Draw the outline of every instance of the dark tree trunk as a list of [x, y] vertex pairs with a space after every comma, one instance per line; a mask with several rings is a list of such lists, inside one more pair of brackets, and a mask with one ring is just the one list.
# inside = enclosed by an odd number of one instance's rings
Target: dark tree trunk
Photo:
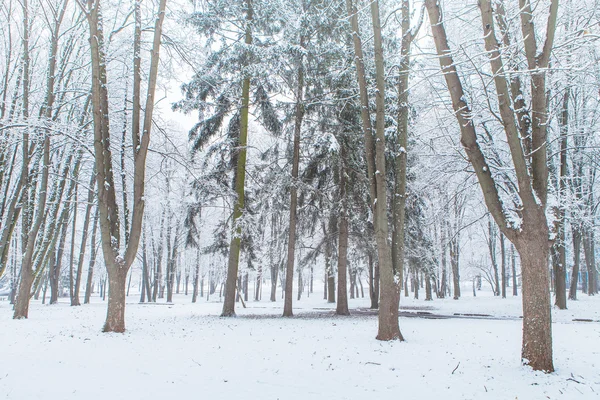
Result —
[[[298, 201], [297, 197], [298, 185], [300, 149], [301, 130], [304, 114], [304, 69], [302, 55], [298, 61], [296, 97], [295, 120], [293, 142], [292, 179], [290, 202], [289, 231], [288, 241], [284, 307], [283, 316], [288, 317], [293, 316], [292, 303], [293, 279], [295, 255], [297, 215], [297, 205]], [[304, 49], [304, 37], [301, 36], [299, 46]], [[299, 286], [299, 297], [302, 290]]]
[[595, 295], [598, 291], [597, 284], [597, 274], [595, 262], [595, 251], [594, 234], [593, 229], [587, 228], [585, 231], [583, 241], [584, 252], [587, 268], [587, 294], [591, 296]]
[[[242, 215], [245, 205], [245, 181], [247, 149], [247, 142], [249, 123], [250, 91], [251, 78], [247, 76], [243, 78], [242, 87], [242, 94], [241, 98], [242, 106], [240, 112], [240, 125], [238, 143], [239, 149], [237, 153], [235, 165], [235, 189], [237, 197], [235, 201], [232, 219], [232, 232], [228, 260], [227, 275], [225, 285], [225, 295], [221, 317], [227, 317], [235, 316], [236, 289], [236, 283], [238, 276], [239, 264], [241, 245], [241, 227], [236, 223]], [[251, 45], [253, 41], [251, 26], [253, 17], [252, 0], [246, 0], [246, 10], [245, 45]]]
[[[345, 163], [346, 153], [346, 149], [343, 143], [340, 150], [340, 173], [339, 184], [341, 208], [340, 210], [338, 230], [339, 235], [338, 240], [338, 263], [337, 267], [338, 273], [338, 281], [337, 300], [336, 315], [350, 315], [348, 307], [347, 274], [348, 227], [348, 220], [347, 209], [348, 205], [347, 192], [347, 169]], [[352, 290], [355, 288], [352, 284]]]
[[55, 304], [58, 302], [60, 283], [60, 278], [62, 265], [62, 261], [64, 253], [64, 249], [67, 235], [67, 225], [63, 223], [59, 240], [59, 244], [56, 253], [56, 261], [51, 272], [51, 289], [50, 304]]
[[[538, 232], [527, 235], [526, 240], [518, 241], [516, 246], [521, 258], [523, 286], [522, 296], [523, 308], [523, 329], [522, 358], [525, 364], [533, 365], [536, 370], [553, 371], [550, 298], [550, 294], [548, 289], [549, 281], [548, 263], [549, 251], [548, 232], [547, 227], [541, 226]], [[539, 332], [546, 332], [548, 335], [540, 335]], [[546, 283], [540, 285], [539, 279]]]
[[[196, 261], [194, 269], [193, 288], [192, 299], [192, 303], [195, 303], [197, 300], [199, 291], [200, 271], [200, 250], [199, 247], [196, 253]], [[203, 291], [200, 295], [200, 297], [203, 297]]]
[[372, 252], [368, 249], [367, 258], [368, 256], [369, 279], [369, 293], [371, 302], [370, 309], [378, 309], [378, 293], [376, 290], [376, 286], [375, 269], [374, 267], [375, 263], [373, 259], [374, 258]]
[[573, 253], [574, 265], [573, 263], [572, 273], [569, 291], [569, 300], [577, 300], [577, 287], [579, 279], [580, 267], [581, 240], [581, 231], [579, 227], [573, 227], [572, 232]]
[[271, 274], [271, 286], [270, 301], [275, 303], [276, 299], [276, 294], [278, 278], [278, 272], [279, 272], [277, 263], [272, 261], [270, 270]]
[[453, 299], [458, 300], [461, 295], [460, 283], [459, 264], [459, 246], [457, 238], [453, 238], [450, 243], [450, 259], [453, 277], [453, 290], [454, 294]]
[[425, 297], [426, 295], [425, 300], [428, 301], [433, 301], [432, 292], [431, 277], [428, 272], [425, 272], [425, 293], [426, 291]]
[[332, 215], [330, 215], [328, 224], [329, 228], [328, 230], [325, 224], [323, 224], [323, 231], [325, 243], [325, 268], [327, 280], [326, 279], [327, 291], [327, 297], [328, 303], [336, 303], [336, 294], [335, 275], [332, 260], [332, 247], [331, 242], [333, 233], [335, 229], [336, 222], [336, 218]]
[[125, 312], [126, 292], [127, 276], [128, 270], [115, 265], [108, 265], [107, 262], [108, 284], [108, 303], [107, 316], [103, 331], [106, 332], [114, 332], [121, 333], [125, 331]]

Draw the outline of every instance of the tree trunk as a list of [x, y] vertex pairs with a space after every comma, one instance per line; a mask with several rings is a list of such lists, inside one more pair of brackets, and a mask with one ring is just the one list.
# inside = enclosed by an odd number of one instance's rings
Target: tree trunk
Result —
[[400, 331], [398, 318], [399, 296], [399, 287], [397, 283], [397, 274], [392, 263], [391, 250], [388, 240], [387, 198], [385, 155], [385, 79], [384, 60], [379, 7], [379, 1], [375, 0], [370, 3], [374, 37], [374, 52], [376, 75], [376, 129], [375, 152], [375, 164], [376, 198], [377, 202], [374, 208], [376, 238], [380, 271], [380, 283], [381, 287], [378, 331], [377, 340], [404, 340]]
[[[225, 297], [221, 316], [226, 317], [235, 316], [236, 284], [238, 276], [241, 242], [241, 227], [237, 224], [237, 220], [241, 217], [245, 206], [245, 182], [247, 147], [247, 141], [249, 122], [250, 82], [250, 76], [245, 76], [242, 85], [242, 105], [240, 113], [240, 128], [238, 146], [238, 153], [236, 158], [235, 189], [237, 197], [234, 205], [232, 227], [232, 234], [229, 251], [227, 274], [225, 285]], [[253, 18], [252, 4], [251, 0], [246, 0], [247, 9], [246, 22], [245, 44], [248, 46], [252, 44], [251, 22]]]
[[591, 296], [597, 294], [597, 276], [595, 261], [595, 251], [594, 234], [593, 229], [587, 228], [585, 231], [583, 241], [584, 252], [587, 268], [587, 294]]
[[107, 316], [103, 331], [104, 332], [112, 332], [121, 333], [125, 331], [125, 310], [126, 292], [127, 274], [128, 270], [125, 268], [120, 268], [116, 263], [111, 265], [107, 262], [108, 284], [109, 282], [108, 293], [108, 305]]
[[87, 240], [93, 202], [95, 194], [94, 190], [95, 180], [95, 174], [92, 173], [89, 186], [85, 216], [80, 249], [78, 257], [75, 285], [73, 296], [71, 303], [72, 306], [77, 306], [81, 305], [79, 298], [83, 268], [84, 258], [87, 245]]
[[[198, 297], [200, 276], [200, 248], [198, 248], [196, 254], [196, 264], [194, 268], [193, 288], [192, 299], [192, 303], [196, 302]], [[203, 297], [203, 293], [199, 296]]]
[[450, 259], [453, 277], [453, 290], [454, 294], [453, 299], [458, 300], [461, 295], [460, 283], [459, 264], [459, 246], [457, 238], [453, 238], [450, 242]]
[[517, 296], [518, 294], [518, 290], [517, 286], [518, 286], [516, 270], [516, 262], [515, 249], [513, 244], [511, 244], [511, 260], [513, 287], [513, 296]]
[[577, 287], [579, 279], [580, 267], [581, 240], [581, 231], [579, 227], [573, 226], [572, 231], [573, 255], [574, 262], [573, 266], [569, 292], [569, 300], [577, 300]]
[[431, 277], [428, 272], [425, 272], [425, 298], [426, 301], [433, 301], [432, 292]]
[[[304, 71], [302, 55], [301, 54], [298, 64], [295, 115], [295, 120], [293, 142], [292, 179], [290, 190], [291, 194], [290, 203], [289, 230], [286, 271], [285, 294], [283, 317], [293, 317], [292, 302], [293, 277], [295, 254], [297, 215], [297, 187], [298, 183], [300, 148], [301, 130], [304, 114]], [[305, 48], [304, 37], [300, 37], [300, 47]]]
[[568, 123], [569, 113], [569, 103], [570, 91], [568, 86], [563, 96], [562, 111], [559, 115], [560, 135], [560, 165], [559, 188], [559, 205], [557, 211], [558, 215], [557, 228], [557, 236], [553, 248], [553, 265], [555, 304], [559, 309], [563, 310], [567, 308], [566, 277], [566, 225], [565, 220], [566, 216], [567, 186], [568, 173], [567, 168]]
[[368, 254], [369, 276], [369, 293], [371, 302], [370, 307], [372, 309], [378, 309], [378, 302], [379, 298], [378, 293], [375, 289], [379, 286], [376, 286], [377, 279], [375, 273], [375, 263], [373, 259], [374, 258], [372, 252], [368, 249]]
[[505, 238], [504, 236], [501, 232], [500, 235], [501, 259], [501, 290], [502, 298], [506, 298], [507, 277], [506, 264], [506, 259]]
[[536, 370], [553, 371], [552, 356], [551, 314], [550, 305], [548, 261], [549, 254], [548, 243], [547, 228], [541, 226], [540, 233], [533, 234], [525, 240], [516, 244], [521, 259], [523, 287], [522, 293], [523, 311], [523, 324], [522, 357], [524, 363], [530, 365]]
[[[339, 180], [340, 200], [341, 204], [339, 214], [338, 237], [338, 255], [337, 273], [338, 280], [336, 315], [350, 315], [348, 307], [347, 276], [347, 261], [348, 239], [348, 214], [347, 181], [346, 152], [345, 144], [341, 143], [339, 160], [340, 164], [340, 176]], [[352, 285], [352, 290], [354, 289], [354, 285]]]
[[329, 230], [323, 222], [323, 231], [325, 243], [325, 255], [324, 253], [325, 261], [326, 283], [327, 293], [327, 299], [328, 303], [336, 303], [336, 294], [335, 275], [332, 260], [332, 253], [331, 236], [335, 229], [336, 219], [334, 215], [330, 215], [328, 223]]
[[93, 275], [96, 258], [97, 251], [96, 244], [96, 235], [98, 223], [99, 213], [97, 208], [96, 211], [93, 223], [91, 240], [90, 243], [90, 258], [89, 262], [87, 279], [86, 288], [84, 296], [84, 304], [89, 304], [92, 291], [93, 287]]

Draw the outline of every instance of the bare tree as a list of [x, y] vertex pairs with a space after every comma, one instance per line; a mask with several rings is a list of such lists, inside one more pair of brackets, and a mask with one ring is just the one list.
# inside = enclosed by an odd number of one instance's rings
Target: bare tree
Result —
[[553, 372], [550, 297], [548, 284], [549, 230], [546, 214], [548, 173], [546, 149], [547, 127], [547, 106], [545, 76], [553, 46], [558, 5], [558, 0], [551, 1], [545, 42], [539, 54], [531, 4], [530, 0], [519, 0], [519, 9], [526, 59], [530, 71], [532, 120], [531, 133], [531, 144], [534, 151], [530, 154], [524, 150], [519, 135], [519, 123], [511, 105], [512, 98], [506, 76], [502, 50], [496, 38], [494, 19], [491, 0], [479, 0], [486, 49], [490, 57], [490, 62], [497, 94], [498, 105], [516, 176], [521, 207], [517, 212], [520, 218], [518, 225], [506, 217], [510, 214], [501, 200], [496, 182], [479, 144], [475, 126], [448, 42], [439, 4], [436, 0], [425, 0], [439, 60], [452, 101], [453, 108], [461, 131], [461, 142], [475, 171], [488, 209], [507, 239], [514, 243], [521, 256], [523, 281], [523, 329], [522, 360], [536, 370]]
[[[86, 15], [89, 26], [92, 73], [92, 100], [94, 131], [94, 144], [98, 194], [99, 220], [104, 260], [107, 267], [109, 286], [107, 316], [103, 331], [108, 332], [123, 332], [125, 328], [125, 302], [127, 273], [136, 257], [142, 231], [142, 226], [145, 203], [144, 195], [146, 163], [149, 145], [157, 77], [162, 28], [167, 0], [161, 0], [155, 22], [149, 74], [148, 79], [143, 128], [141, 132], [132, 129], [131, 142], [134, 157], [133, 208], [129, 239], [122, 254], [121, 245], [121, 222], [116, 197], [113, 163], [110, 145], [109, 102], [108, 97], [107, 72], [104, 35], [100, 0], [88, 0], [86, 5], [80, 4]], [[138, 35], [134, 38], [134, 42], [141, 42], [141, 32], [137, 30]], [[134, 69], [134, 75], [140, 74], [139, 69]], [[135, 7], [135, 12], [139, 13], [139, 7]], [[139, 113], [140, 104], [136, 98]]]

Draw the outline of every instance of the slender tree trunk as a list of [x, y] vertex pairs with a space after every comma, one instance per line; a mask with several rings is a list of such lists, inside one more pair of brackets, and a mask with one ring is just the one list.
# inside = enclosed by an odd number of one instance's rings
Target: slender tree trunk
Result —
[[[405, 212], [407, 177], [408, 122], [409, 114], [409, 94], [408, 90], [410, 66], [410, 48], [414, 35], [410, 27], [410, 0], [402, 0], [402, 25], [401, 62], [399, 67], [398, 100], [397, 136], [394, 178], [394, 193], [392, 204], [394, 220], [393, 225], [391, 255], [394, 275], [397, 282], [403, 282], [405, 250]], [[398, 301], [399, 299], [399, 289], [398, 287]]]
[[83, 269], [84, 258], [86, 249], [88, 232], [95, 193], [94, 194], [95, 176], [93, 173], [89, 185], [87, 203], [82, 236], [77, 268], [76, 279], [73, 298], [71, 305], [74, 306], [79, 306], [80, 304], [79, 296]]
[[[338, 279], [337, 300], [336, 315], [350, 315], [348, 307], [347, 276], [347, 261], [348, 239], [348, 210], [347, 187], [347, 180], [346, 151], [345, 144], [342, 143], [340, 147], [340, 167], [339, 190], [341, 206], [339, 213], [338, 238], [338, 254], [337, 275]], [[351, 288], [353, 292], [354, 287], [352, 284]]]
[[[194, 269], [193, 288], [192, 299], [192, 303], [195, 303], [197, 301], [200, 277], [200, 248], [198, 248], [196, 254], [196, 261]], [[203, 293], [199, 296], [203, 297]]]
[[558, 215], [557, 234], [556, 240], [553, 247], [553, 270], [554, 280], [555, 306], [562, 310], [567, 309], [566, 276], [566, 225], [565, 221], [566, 215], [567, 177], [568, 179], [567, 162], [568, 128], [570, 89], [567, 87], [563, 96], [562, 111], [559, 116], [560, 132], [560, 164], [559, 187], [559, 205], [557, 211]]
[[511, 265], [512, 269], [513, 289], [513, 296], [517, 296], [518, 294], [518, 287], [517, 289], [518, 284], [516, 270], [516, 258], [515, 249], [513, 244], [511, 244]]
[[97, 208], [96, 210], [92, 228], [92, 234], [90, 242], [90, 256], [86, 286], [84, 297], [84, 304], [89, 304], [91, 295], [93, 288], [93, 275], [97, 252], [96, 239], [97, 228], [98, 226], [99, 212]]
[[332, 260], [332, 250], [331, 237], [336, 226], [337, 221], [334, 215], [332, 213], [329, 217], [328, 226], [323, 223], [323, 232], [325, 243], [325, 255], [324, 253], [325, 261], [326, 282], [327, 294], [327, 299], [328, 303], [336, 303], [336, 294], [335, 275]]
[[569, 300], [577, 300], [577, 287], [579, 279], [580, 267], [581, 243], [581, 231], [579, 227], [573, 227], [572, 232], [573, 253], [574, 265], [573, 263], [572, 273], [569, 292]]
[[[295, 120], [293, 142], [292, 182], [290, 189], [291, 194], [290, 204], [289, 231], [287, 255], [285, 294], [283, 317], [289, 317], [293, 316], [292, 301], [293, 277], [295, 254], [297, 215], [297, 190], [299, 170], [300, 147], [301, 131], [304, 114], [304, 69], [302, 55], [298, 62], [296, 95]], [[304, 37], [300, 37], [300, 47], [305, 48]], [[299, 294], [301, 289], [299, 288]]]
[[595, 251], [594, 234], [593, 229], [586, 228], [584, 235], [583, 242], [584, 254], [586, 262], [587, 268], [587, 293], [590, 297], [597, 293], [596, 274], [595, 255]]
[[453, 277], [453, 299], [458, 300], [461, 295], [460, 281], [459, 266], [459, 246], [457, 238], [452, 238], [450, 242], [450, 259]]
[[506, 259], [505, 238], [504, 236], [501, 232], [500, 235], [501, 259], [501, 276], [502, 274], [501, 283], [501, 290], [502, 298], [506, 298], [507, 277], [506, 264]]
[[425, 300], [427, 301], [431, 301], [433, 300], [432, 291], [431, 278], [430, 274], [426, 271], [424, 275], [425, 285]]
[[380, 283], [381, 287], [378, 331], [377, 340], [404, 340], [399, 328], [398, 314], [399, 300], [399, 287], [397, 283], [397, 274], [392, 263], [391, 250], [388, 240], [387, 198], [385, 155], [385, 79], [384, 60], [379, 7], [379, 0], [375, 0], [370, 3], [374, 37], [374, 52], [376, 75], [376, 129], [375, 152], [375, 164], [376, 196], [377, 202], [374, 212], [376, 222], [375, 227], [380, 273]]

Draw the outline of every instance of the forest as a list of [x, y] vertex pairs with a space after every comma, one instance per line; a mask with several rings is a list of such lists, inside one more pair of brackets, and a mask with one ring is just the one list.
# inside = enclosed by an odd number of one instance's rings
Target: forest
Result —
[[[600, 1], [587, 0], [0, 0], [0, 361], [0, 392], [13, 399], [56, 398], [153, 398], [204, 392], [225, 399], [251, 393], [269, 398], [395, 398], [402, 393], [419, 398], [592, 398], [600, 393], [597, 365], [600, 355]], [[65, 373], [81, 378], [79, 383], [64, 382]], [[30, 374], [44, 376], [33, 385], [26, 383]]]

